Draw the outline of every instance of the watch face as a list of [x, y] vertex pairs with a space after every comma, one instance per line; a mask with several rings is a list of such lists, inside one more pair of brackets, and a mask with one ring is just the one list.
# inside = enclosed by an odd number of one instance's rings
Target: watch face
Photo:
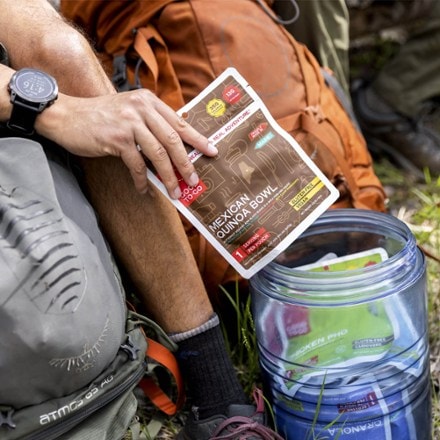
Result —
[[33, 102], [47, 101], [55, 98], [57, 94], [57, 86], [54, 80], [48, 75], [35, 69], [22, 69], [15, 79], [15, 88], [18, 94]]

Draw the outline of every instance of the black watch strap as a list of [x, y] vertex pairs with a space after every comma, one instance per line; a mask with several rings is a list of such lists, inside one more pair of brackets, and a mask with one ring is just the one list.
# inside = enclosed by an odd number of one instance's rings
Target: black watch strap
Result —
[[37, 69], [28, 68], [24, 68], [17, 71], [12, 75], [8, 86], [8, 90], [10, 94], [10, 101], [13, 106], [10, 119], [7, 124], [9, 128], [23, 135], [31, 136], [34, 132], [34, 125], [36, 118], [44, 109], [52, 104], [57, 99], [58, 93], [58, 87], [55, 79], [48, 74]]
[[34, 124], [38, 113], [35, 108], [30, 108], [16, 100], [13, 106], [11, 116], [7, 124], [8, 128], [21, 133], [25, 135], [32, 135], [34, 132]]

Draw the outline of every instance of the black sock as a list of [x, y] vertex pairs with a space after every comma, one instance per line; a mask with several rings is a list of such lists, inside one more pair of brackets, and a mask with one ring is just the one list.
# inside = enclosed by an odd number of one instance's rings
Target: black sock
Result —
[[234, 368], [227, 351], [220, 326], [218, 324], [213, 327], [179, 342], [179, 348], [177, 354], [177, 359], [188, 390], [188, 397], [194, 410], [195, 416], [202, 419], [219, 414], [226, 414], [228, 406], [232, 404], [247, 404], [246, 396], [238, 379]]

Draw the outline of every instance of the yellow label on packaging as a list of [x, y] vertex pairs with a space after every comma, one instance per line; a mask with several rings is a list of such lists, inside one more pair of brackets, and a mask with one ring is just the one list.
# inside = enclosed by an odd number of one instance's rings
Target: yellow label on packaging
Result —
[[295, 210], [301, 209], [305, 204], [309, 202], [314, 195], [318, 193], [320, 189], [324, 187], [323, 182], [316, 176], [312, 181], [303, 188], [289, 203]]
[[226, 106], [225, 102], [220, 99], [216, 98], [209, 101], [206, 106], [206, 110], [209, 115], [214, 117], [218, 117], [222, 116], [225, 112], [226, 110]]

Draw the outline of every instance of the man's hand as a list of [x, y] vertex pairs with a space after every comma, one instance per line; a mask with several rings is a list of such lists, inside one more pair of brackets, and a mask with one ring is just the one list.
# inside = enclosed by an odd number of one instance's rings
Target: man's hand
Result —
[[54, 141], [75, 155], [86, 157], [116, 156], [121, 158], [131, 173], [136, 189], [143, 194], [147, 189], [146, 167], [143, 155], [151, 161], [172, 198], [178, 199], [181, 195], [174, 167], [189, 186], [197, 185], [198, 178], [193, 165], [188, 158], [183, 141], [208, 156], [215, 156], [218, 150], [209, 144], [207, 138], [200, 134], [182, 119], [168, 106], [146, 89], [132, 91], [87, 98], [77, 98], [61, 94], [56, 102], [37, 117], [36, 128], [39, 133]]

